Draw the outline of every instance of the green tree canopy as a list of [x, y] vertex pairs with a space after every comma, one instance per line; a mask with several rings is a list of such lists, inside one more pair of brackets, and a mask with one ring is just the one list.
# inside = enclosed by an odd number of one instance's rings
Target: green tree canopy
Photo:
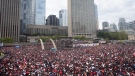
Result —
[[7, 43], [13, 43], [13, 39], [11, 38], [0, 38], [0, 42]]
[[86, 37], [84, 36], [76, 36], [74, 37], [73, 38], [73, 39], [80, 40], [86, 40]]
[[0, 38], [0, 42], [3, 42], [3, 40], [4, 39]]
[[97, 35], [97, 37], [107, 39], [108, 38], [110, 40], [124, 40], [128, 39], [128, 35], [124, 32], [123, 31], [121, 32], [99, 32]]

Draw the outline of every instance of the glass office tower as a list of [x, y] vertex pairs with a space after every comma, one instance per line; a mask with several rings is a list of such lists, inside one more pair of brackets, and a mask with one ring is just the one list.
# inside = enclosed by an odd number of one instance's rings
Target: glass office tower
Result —
[[26, 31], [27, 27], [27, 25], [31, 24], [35, 24], [35, 18], [36, 4], [36, 0], [21, 0], [21, 4], [20, 17], [21, 17], [20, 20], [21, 24], [20, 25], [20, 34], [23, 35], [27, 33], [27, 29]]
[[59, 25], [62, 26], [68, 26], [68, 19], [67, 14], [67, 10], [62, 9], [62, 10], [59, 11]]
[[46, 12], [46, 0], [36, 0], [36, 19], [35, 20], [37, 25], [45, 25], [45, 21], [46, 15], [45, 16]]

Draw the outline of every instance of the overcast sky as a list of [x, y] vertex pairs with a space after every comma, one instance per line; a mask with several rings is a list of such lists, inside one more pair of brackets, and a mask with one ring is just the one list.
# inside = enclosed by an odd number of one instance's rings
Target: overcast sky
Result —
[[[135, 19], [135, 0], [95, 0], [95, 4], [98, 6], [98, 10], [99, 24], [100, 30], [102, 27], [102, 22], [104, 21], [108, 21], [110, 23], [115, 23], [117, 25], [120, 17], [121, 18], [125, 18], [126, 22], [134, 21]], [[63, 9], [67, 9], [67, 0], [46, 0], [46, 17], [51, 14], [56, 15], [57, 15], [58, 18], [59, 16], [59, 10]]]

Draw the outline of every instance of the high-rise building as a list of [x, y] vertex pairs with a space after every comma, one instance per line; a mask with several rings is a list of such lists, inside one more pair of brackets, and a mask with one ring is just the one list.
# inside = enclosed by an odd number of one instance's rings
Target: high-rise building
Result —
[[120, 17], [119, 22], [125, 22], [125, 19], [123, 18], [121, 18]]
[[133, 22], [129, 22], [128, 25], [129, 30], [134, 30], [135, 32], [135, 21], [131, 21]]
[[20, 0], [0, 0], [0, 38], [12, 38], [14, 42], [18, 42], [19, 40], [19, 35], [20, 31], [19, 33], [20, 29]]
[[20, 10], [21, 15], [19, 16], [21, 16], [20, 21], [21, 19], [20, 24], [21, 22], [20, 27], [20, 34], [22, 35], [27, 33], [27, 25], [30, 24], [35, 24], [35, 18], [36, 4], [36, 0], [21, 0], [21, 12]]
[[128, 28], [128, 26], [124, 18], [120, 18], [119, 20], [118, 27], [119, 25], [119, 30], [128, 30], [127, 26]]
[[68, 19], [67, 14], [67, 10], [63, 10], [65, 9], [59, 11], [59, 25], [62, 26], [68, 26]]
[[103, 22], [102, 25], [103, 29], [105, 29], [109, 27], [109, 23], [107, 22]]
[[68, 35], [69, 37], [80, 36], [85, 36], [87, 38], [92, 38], [96, 37], [97, 26], [96, 25], [97, 21], [95, 19], [95, 7], [94, 0], [68, 0]]
[[49, 15], [46, 20], [46, 25], [55, 26], [59, 26], [59, 19], [55, 16], [57, 15]]
[[95, 5], [95, 15], [96, 25], [97, 29], [99, 29], [98, 18], [98, 9], [96, 3]]
[[110, 24], [110, 26], [111, 30], [115, 32], [116, 30], [117, 32], [117, 26], [113, 23], [114, 24]]
[[45, 18], [46, 10], [46, 0], [36, 0], [36, 19], [35, 17], [36, 21], [36, 25], [45, 25], [45, 20], [46, 16]]

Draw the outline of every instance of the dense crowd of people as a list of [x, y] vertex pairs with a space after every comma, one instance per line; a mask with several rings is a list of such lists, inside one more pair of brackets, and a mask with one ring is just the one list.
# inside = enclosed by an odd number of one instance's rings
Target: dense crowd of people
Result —
[[0, 76], [135, 76], [135, 57], [133, 54], [135, 51], [135, 45], [131, 45], [113, 44], [102, 44], [98, 46], [96, 46], [82, 47], [70, 50], [59, 50], [55, 51], [47, 50], [41, 50], [41, 47], [39, 46], [29, 45], [31, 46], [20, 46], [19, 48], [13, 47], [2, 47], [0, 50], [0, 52], [6, 53], [6, 57], [1, 60], [0, 65]]

